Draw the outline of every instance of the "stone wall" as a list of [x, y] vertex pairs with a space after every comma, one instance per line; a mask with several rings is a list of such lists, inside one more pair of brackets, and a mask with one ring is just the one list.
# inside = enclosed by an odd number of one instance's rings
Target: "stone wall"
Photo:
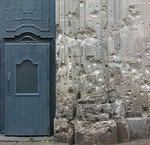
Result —
[[[84, 144], [89, 145], [96, 143], [98, 144], [105, 143], [115, 143], [118, 141], [128, 141], [132, 136], [131, 131], [133, 127], [132, 123], [137, 120], [137, 117], [144, 118], [149, 117], [150, 111], [150, 14], [150, 0], [56, 0], [56, 16], [57, 32], [56, 55], [57, 67], [56, 90], [56, 100], [57, 104], [56, 108], [55, 127], [55, 140], [63, 142], [67, 142], [71, 144], [75, 143], [80, 145]], [[121, 136], [121, 139], [119, 135], [120, 127], [124, 129], [126, 133]]]

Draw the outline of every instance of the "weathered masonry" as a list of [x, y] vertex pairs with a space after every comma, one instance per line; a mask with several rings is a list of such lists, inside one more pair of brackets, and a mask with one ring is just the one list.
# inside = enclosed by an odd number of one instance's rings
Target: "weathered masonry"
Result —
[[38, 136], [49, 135], [53, 133], [53, 125], [55, 106], [55, 0], [1, 0], [0, 7], [0, 75], [0, 133], [11, 136]]
[[[0, 133], [9, 136], [48, 136], [54, 133], [56, 141], [67, 142], [70, 144], [87, 145], [97, 144], [98, 145], [129, 141], [129, 139], [150, 138], [150, 35], [150, 0], [5, 0], [1, 0], [0, 7], [0, 106]], [[56, 46], [55, 50], [55, 27], [57, 27]], [[55, 100], [56, 102], [56, 113], [55, 110]], [[55, 66], [57, 71], [55, 73]]]
[[150, 134], [150, 58], [150, 0], [56, 0], [56, 13], [57, 35], [56, 56], [57, 60], [56, 87], [56, 107], [55, 130], [55, 139], [62, 142], [75, 143], [81, 145], [89, 145], [96, 144], [98, 145], [115, 143], [121, 141], [129, 141], [130, 139], [149, 138]]

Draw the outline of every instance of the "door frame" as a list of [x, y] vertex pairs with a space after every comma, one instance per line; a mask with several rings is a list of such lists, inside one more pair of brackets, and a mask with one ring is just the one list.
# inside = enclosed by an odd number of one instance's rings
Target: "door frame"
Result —
[[23, 38], [26, 36], [31, 36], [36, 42], [45, 43], [45, 42], [50, 43], [50, 54], [49, 59], [50, 57], [49, 64], [49, 69], [50, 75], [49, 73], [50, 79], [49, 78], [50, 84], [50, 89], [49, 87], [50, 94], [49, 98], [50, 102], [50, 115], [48, 116], [52, 116], [50, 118], [50, 128], [51, 128], [50, 132], [51, 136], [54, 132], [54, 119], [55, 115], [56, 101], [56, 87], [55, 83], [56, 73], [55, 56], [55, 37], [43, 38], [34, 34], [29, 32], [26, 32], [22, 34], [13, 38], [1, 38], [0, 41], [0, 77], [1, 81], [0, 82], [0, 134], [4, 134], [5, 135], [4, 113], [5, 109], [4, 111], [5, 105], [4, 107], [5, 101], [5, 85], [2, 84], [5, 84], [5, 78], [4, 80], [6, 74], [5, 73], [5, 43], [15, 43], [23, 41]]

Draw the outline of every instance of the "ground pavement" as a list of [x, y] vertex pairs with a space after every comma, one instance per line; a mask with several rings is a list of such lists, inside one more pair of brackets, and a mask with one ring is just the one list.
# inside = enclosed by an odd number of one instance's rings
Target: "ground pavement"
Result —
[[[42, 140], [44, 141], [40, 140], [39, 141], [37, 140], [27, 140], [17, 141], [11, 140], [13, 141], [7, 140], [9, 141], [3, 140], [4, 141], [0, 140], [0, 145], [67, 145], [69, 144], [57, 143], [56, 142], [49, 140]], [[145, 140], [140, 140], [132, 141], [129, 143], [130, 142], [125, 143], [121, 143], [115, 144], [113, 145], [150, 145], [150, 139], [143, 139]], [[104, 145], [103, 143], [102, 145]]]
[[53, 141], [54, 139], [53, 135], [52, 137], [10, 137], [0, 136], [0, 145], [66, 145], [68, 144], [57, 143]]
[[66, 145], [68, 144], [63, 144], [51, 142], [0, 142], [0, 145]]

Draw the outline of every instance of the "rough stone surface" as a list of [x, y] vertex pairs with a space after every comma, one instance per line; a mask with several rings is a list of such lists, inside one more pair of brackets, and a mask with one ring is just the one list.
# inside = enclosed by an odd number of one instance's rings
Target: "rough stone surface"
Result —
[[[123, 119], [127, 117], [148, 117], [150, 114], [150, 14], [150, 0], [70, 0], [56, 0], [56, 17], [57, 29], [56, 52], [56, 66], [57, 70], [56, 79], [56, 119], [66, 118], [70, 122], [78, 120], [84, 122], [96, 123], [100, 121], [114, 119], [114, 120]], [[133, 128], [136, 127], [135, 131], [131, 132], [131, 138], [136, 138], [136, 131], [140, 130], [137, 136], [142, 137], [150, 131], [148, 126], [145, 134], [145, 130], [142, 126], [133, 124]], [[105, 109], [100, 108], [105, 105], [109, 112]], [[61, 134], [61, 130], [58, 134], [55, 130], [56, 135]], [[131, 128], [131, 123], [129, 123], [129, 127]], [[140, 119], [139, 122], [144, 123]], [[148, 120], [146, 124], [150, 124]]]
[[99, 145], [104, 144], [110, 144], [117, 143], [117, 126], [115, 121], [105, 121], [93, 123], [86, 123], [81, 121], [77, 121], [75, 125], [75, 143], [78, 145], [91, 145], [95, 144]]
[[73, 124], [72, 124], [66, 119], [65, 118], [63, 119], [59, 118], [61, 119], [55, 119], [55, 134], [54, 138], [56, 142], [68, 143], [70, 145], [74, 144], [74, 128]]
[[115, 119], [124, 119], [126, 116], [126, 110], [125, 105], [123, 101], [119, 99], [115, 99], [117, 100], [112, 104], [113, 111], [114, 109], [114, 114], [111, 116]]
[[129, 118], [125, 120], [127, 121], [127, 123], [129, 126], [130, 133], [131, 137], [131, 139], [139, 139], [148, 138], [148, 134], [146, 125], [147, 119], [148, 118]]
[[119, 143], [122, 142], [129, 142], [130, 140], [130, 132], [128, 124], [123, 120], [119, 120], [118, 122], [117, 120], [117, 139]]
[[127, 124], [129, 128], [130, 134], [131, 139], [137, 139], [150, 138], [150, 118], [148, 117], [144, 117], [146, 118], [139, 117], [141, 118], [130, 118], [124, 119], [127, 121], [125, 121]]
[[111, 106], [108, 104], [104, 105], [106, 104], [102, 105], [104, 104], [101, 105], [91, 104], [80, 104], [77, 106], [77, 110], [76, 115], [78, 120], [88, 121], [90, 122], [105, 121], [109, 120], [110, 113], [113, 111]]
[[118, 97], [122, 99], [126, 105], [127, 111], [127, 115], [132, 116], [145, 116], [148, 112], [149, 108], [150, 88], [150, 72], [149, 61], [150, 35], [149, 26], [150, 22], [149, 18], [150, 4], [149, 0], [144, 0], [140, 1], [134, 0], [119, 0], [111, 1], [107, 0], [99, 1], [88, 0], [72, 1], [63, 0], [61, 1], [57, 0], [56, 12], [57, 34], [57, 52], [56, 56], [57, 62], [57, 111], [56, 116], [61, 117], [65, 117], [69, 119], [73, 119], [74, 110], [77, 100], [78, 93], [82, 99], [79, 101], [90, 102], [97, 102], [102, 103], [106, 101], [106, 100], [115, 101]]
[[[76, 107], [76, 118], [79, 120], [93, 122], [102, 121], [106, 121], [110, 119], [124, 119], [126, 115], [125, 109], [125, 105], [122, 100], [117, 100], [113, 103], [112, 103], [96, 104], [98, 103], [92, 104], [87, 103], [82, 104], [78, 104]], [[80, 103], [84, 103], [82, 102], [80, 101]]]
[[147, 134], [147, 138], [149, 138], [150, 140], [150, 118], [147, 118], [146, 121], [145, 127]]

